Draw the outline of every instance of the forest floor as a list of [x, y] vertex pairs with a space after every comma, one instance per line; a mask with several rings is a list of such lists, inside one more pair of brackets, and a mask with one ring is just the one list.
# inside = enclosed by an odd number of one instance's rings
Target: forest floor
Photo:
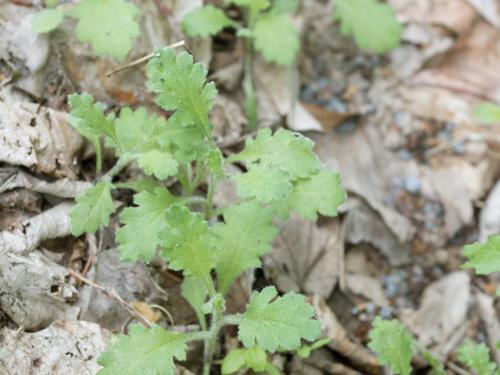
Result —
[[[420, 343], [442, 358], [450, 374], [467, 374], [456, 358], [456, 348], [466, 339], [489, 344], [496, 361], [500, 363], [500, 352], [494, 344], [500, 340], [499, 307], [495, 295], [498, 277], [477, 276], [463, 268], [463, 246], [500, 232], [500, 127], [480, 125], [472, 114], [480, 102], [500, 100], [500, 8], [494, 0], [390, 0], [404, 29], [401, 47], [381, 56], [360, 51], [332, 19], [333, 6], [327, 1], [304, 0], [294, 20], [301, 33], [302, 47], [295, 65], [288, 67], [275, 66], [256, 57], [253, 65], [258, 101], [259, 127], [285, 127], [313, 138], [320, 161], [339, 172], [349, 197], [336, 218], [321, 218], [317, 224], [294, 217], [285, 223], [262, 267], [249, 277], [241, 278], [231, 292], [229, 310], [242, 310], [254, 288], [273, 283], [281, 292], [298, 291], [308, 295], [331, 342], [307, 359], [276, 354], [274, 361], [286, 374], [379, 374], [374, 355], [366, 347], [373, 317], [397, 318], [407, 326]], [[94, 151], [67, 123], [67, 94], [86, 91], [112, 109], [122, 106], [143, 106], [162, 114], [146, 88], [144, 66], [138, 66], [106, 78], [106, 73], [120, 65], [115, 60], [95, 56], [88, 46], [77, 42], [69, 25], [49, 34], [34, 34], [29, 21], [40, 5], [38, 0], [0, 1], [0, 374], [52, 374], [36, 370], [37, 362], [51, 354], [65, 374], [94, 374], [98, 368], [95, 358], [109, 347], [111, 333], [125, 332], [132, 319], [127, 305], [141, 311], [153, 320], [180, 327], [195, 324], [197, 318], [180, 294], [181, 276], [156, 265], [121, 263], [115, 249], [114, 234], [119, 225], [117, 218], [96, 234], [72, 238], [68, 213], [74, 199], [95, 178]], [[154, 47], [186, 39], [190, 51], [209, 68], [209, 78], [215, 81], [219, 92], [211, 117], [217, 142], [230, 152], [241, 148], [249, 133], [242, 105], [243, 45], [231, 32], [222, 32], [212, 40], [187, 40], [178, 27], [181, 14], [193, 1], [184, 1], [182, 11], [163, 1], [138, 0], [142, 32], [126, 62], [151, 53]], [[234, 187], [230, 182], [219, 189], [214, 201], [220, 208], [235, 200]], [[195, 348], [179, 373], [199, 373], [199, 352]], [[124, 191], [114, 197], [118, 210], [131, 204], [131, 194]], [[131, 165], [118, 178], [123, 180], [139, 172]], [[105, 152], [104, 170], [109, 167], [113, 155]], [[225, 345], [230, 345], [235, 332], [225, 332]]]

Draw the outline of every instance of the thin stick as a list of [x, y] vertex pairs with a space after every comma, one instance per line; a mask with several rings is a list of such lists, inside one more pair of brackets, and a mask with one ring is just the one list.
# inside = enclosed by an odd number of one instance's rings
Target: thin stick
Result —
[[[154, 57], [155, 53], [153, 52], [138, 59], [130, 63], [115, 69], [111, 71], [106, 73], [106, 77], [109, 77], [115, 74], [143, 63]], [[185, 45], [185, 41], [181, 40], [166, 47], [167, 48], [175, 48], [180, 47]]]
[[131, 305], [120, 297], [118, 293], [114, 289], [107, 287], [102, 286], [85, 277], [79, 273], [68, 268], [68, 270], [71, 274], [82, 282], [91, 286], [92, 287], [102, 291], [109, 297], [116, 300], [118, 302], [123, 306], [135, 317], [148, 327], [152, 327], [152, 323], [144, 316]]

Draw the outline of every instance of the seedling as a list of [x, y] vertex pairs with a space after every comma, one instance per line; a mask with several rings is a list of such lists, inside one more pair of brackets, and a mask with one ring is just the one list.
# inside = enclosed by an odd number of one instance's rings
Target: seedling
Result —
[[[185, 334], [170, 332], [155, 324], [149, 328], [139, 325], [132, 326], [127, 336], [119, 336], [111, 349], [99, 359], [103, 367], [99, 375], [173, 374], [174, 360], [185, 361], [187, 346], [194, 341], [205, 341], [204, 374], [209, 374], [220, 331], [226, 325], [238, 326], [238, 338], [243, 346], [244, 367], [259, 366], [249, 359], [267, 352], [299, 349], [302, 340], [313, 341], [320, 335], [320, 323], [314, 319], [314, 310], [301, 295], [293, 292], [280, 296], [272, 285], [253, 293], [245, 311], [234, 315], [225, 315], [225, 299], [231, 285], [244, 271], [261, 265], [260, 257], [271, 250], [271, 242], [279, 233], [272, 221], [286, 220], [292, 211], [307, 219], [316, 220], [318, 214], [335, 217], [338, 206], [347, 198], [338, 174], [324, 167], [313, 152], [313, 142], [301, 135], [281, 129], [274, 133], [269, 129], [261, 129], [254, 139], [248, 139], [243, 150], [226, 158], [214, 142], [208, 116], [216, 93], [215, 84], [206, 82], [207, 71], [186, 52], [176, 54], [173, 49], [159, 49], [147, 65], [148, 87], [156, 96], [156, 102], [163, 110], [173, 112], [169, 119], [150, 114], [143, 108], [135, 109], [123, 108], [117, 116], [104, 114], [104, 107], [87, 94], [73, 94], [69, 98], [72, 125], [93, 144], [96, 150], [97, 168], [101, 168], [101, 141], [116, 151], [117, 163], [97, 180], [95, 186], [76, 199], [76, 204], [70, 214], [74, 234], [91, 233], [107, 223], [114, 210], [112, 191], [117, 188], [135, 189], [134, 206], [125, 208], [120, 214], [121, 226], [116, 235], [121, 260], [134, 262], [140, 260], [148, 262], [157, 254], [168, 263], [169, 268], [183, 273], [182, 294], [195, 310], [201, 329], [197, 332]], [[241, 202], [221, 209], [223, 222], [216, 222], [220, 212], [214, 210], [213, 198], [217, 183], [226, 179], [235, 181]], [[115, 183], [112, 178], [133, 161], [148, 176], [143, 180]], [[244, 171], [229, 176], [224, 167], [232, 162], [245, 167]], [[165, 186], [168, 179], [170, 186], [177, 181], [182, 193], [175, 194]]]

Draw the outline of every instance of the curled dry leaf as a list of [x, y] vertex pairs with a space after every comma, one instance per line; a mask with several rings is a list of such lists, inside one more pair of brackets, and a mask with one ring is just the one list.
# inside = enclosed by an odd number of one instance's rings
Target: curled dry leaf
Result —
[[76, 165], [74, 161], [83, 146], [83, 141], [79, 134], [65, 122], [65, 114], [30, 103], [17, 102], [12, 104], [0, 103], [0, 162], [31, 168], [38, 173], [44, 173], [60, 178], [67, 177], [74, 180], [77, 174]]
[[84, 191], [93, 186], [90, 182], [82, 181], [73, 181], [65, 178], [50, 182], [41, 179], [31, 175], [17, 168], [0, 168], [0, 193], [10, 190], [22, 188], [35, 192], [63, 198], [73, 198], [81, 195]]
[[36, 333], [19, 332], [5, 328], [0, 331], [0, 340], [2, 344], [0, 348], [0, 373], [7, 375], [36, 373], [41, 375], [46, 374], [76, 374], [87, 375], [96, 374], [100, 367], [95, 360], [110, 346], [112, 334], [96, 324], [82, 321], [57, 321], [47, 328]]
[[293, 291], [319, 295], [327, 299], [336, 284], [343, 265], [344, 244], [341, 223], [336, 219], [329, 219], [321, 225], [302, 219], [296, 215], [292, 215], [290, 219], [280, 225], [280, 233], [273, 243], [273, 251], [264, 258], [264, 269], [266, 274], [281, 291], [286, 292]]
[[46, 327], [57, 319], [70, 320], [76, 320], [80, 309], [72, 305], [78, 294], [75, 288], [65, 281], [69, 275], [66, 269], [51, 261], [39, 252], [33, 252], [24, 256], [5, 250], [0, 242], [0, 290], [0, 308], [19, 326], [29, 330], [36, 330]]
[[45, 240], [63, 237], [67, 236], [71, 234], [71, 224], [69, 212], [73, 206], [73, 203], [64, 202], [47, 210], [40, 214], [22, 222], [22, 228], [11, 231], [4, 231], [0, 232], [0, 251], [9, 251], [17, 253], [28, 252], [35, 250], [40, 243]]

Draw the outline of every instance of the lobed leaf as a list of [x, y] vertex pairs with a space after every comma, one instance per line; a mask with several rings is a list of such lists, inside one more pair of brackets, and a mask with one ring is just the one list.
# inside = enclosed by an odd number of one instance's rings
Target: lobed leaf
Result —
[[254, 198], [258, 201], [265, 204], [275, 200], [279, 200], [286, 199], [292, 190], [292, 185], [289, 173], [278, 166], [271, 164], [258, 164], [250, 167], [247, 173], [237, 174], [234, 178], [237, 184], [237, 192], [240, 197], [245, 198]]
[[267, 356], [264, 350], [258, 346], [246, 349], [235, 349], [230, 351], [225, 357], [223, 361], [221, 370], [222, 374], [232, 374], [244, 368], [249, 368], [258, 373], [265, 372], [272, 375], [279, 375], [279, 372], [275, 366], [267, 360]]
[[79, 21], [76, 30], [77, 38], [82, 42], [89, 42], [97, 55], [108, 54], [119, 60], [123, 60], [128, 53], [132, 48], [132, 42], [139, 34], [139, 26], [135, 19], [138, 13], [137, 7], [130, 2], [125, 0], [83, 0], [74, 6], [72, 15]]
[[290, 211], [294, 211], [300, 214], [304, 219], [317, 220], [317, 213], [332, 217], [337, 215], [337, 209], [346, 199], [346, 193], [341, 185], [340, 176], [336, 173], [326, 169], [320, 171], [309, 178], [296, 181], [290, 194], [285, 200], [274, 202], [273, 206], [278, 214], [283, 218], [287, 218]]
[[202, 306], [205, 302], [208, 296], [208, 291], [206, 286], [203, 281], [196, 278], [190, 277], [185, 277], [181, 285], [181, 293], [182, 297], [186, 299], [191, 306], [195, 312], [200, 323], [202, 329], [206, 329], [206, 322], [205, 315], [202, 310]]
[[257, 202], [251, 201], [231, 206], [225, 209], [223, 214], [225, 223], [216, 225], [213, 229], [219, 245], [219, 250], [216, 270], [218, 281], [218, 290], [225, 295], [231, 285], [238, 276], [248, 268], [260, 266], [260, 257], [271, 249], [270, 241], [275, 238], [278, 233], [278, 229], [272, 226], [272, 218], [273, 216], [271, 208], [262, 208]]
[[278, 295], [274, 286], [265, 287], [261, 292], [254, 292], [245, 312], [239, 315], [239, 329], [238, 334], [239, 340], [248, 348], [258, 344], [264, 350], [271, 352], [278, 350], [292, 350], [300, 348], [302, 338], [313, 342], [321, 333], [319, 321], [311, 319], [314, 315], [314, 308], [306, 303], [303, 296], [292, 292], [287, 293], [282, 297], [274, 298]]
[[62, 10], [56, 9], [45, 9], [35, 15], [32, 20], [32, 30], [37, 33], [46, 33], [51, 31], [55, 29], [60, 25], [63, 20], [64, 14]]
[[249, 167], [253, 164], [258, 163], [277, 166], [290, 174], [290, 179], [295, 180], [308, 177], [319, 170], [320, 163], [313, 151], [314, 143], [307, 138], [299, 134], [291, 132], [281, 128], [273, 135], [271, 129], [265, 128], [259, 131], [255, 139], [247, 139], [244, 150], [237, 154], [231, 156], [228, 160], [231, 162], [240, 161], [245, 163]]
[[152, 259], [160, 242], [159, 233], [162, 228], [165, 221], [165, 213], [169, 206], [178, 201], [168, 190], [162, 187], [156, 187], [153, 192], [144, 191], [134, 196], [134, 203], [138, 206], [125, 208], [120, 216], [121, 220], [124, 225], [117, 231], [116, 239], [119, 244], [118, 249], [121, 255], [121, 260], [135, 261], [139, 259], [148, 261]]
[[479, 375], [493, 375], [497, 369], [497, 365], [491, 361], [488, 347], [483, 343], [478, 345], [471, 342], [466, 342], [459, 347], [458, 354], [458, 359], [465, 364]]
[[153, 325], [150, 329], [146, 328], [141, 325], [134, 325], [130, 327], [129, 336], [123, 335], [119, 335], [117, 339], [113, 344], [111, 350], [105, 353], [99, 357], [98, 362], [103, 368], [98, 373], [98, 375], [156, 375], [160, 374], [173, 375], [175, 368], [174, 359], [181, 361], [186, 360], [186, 339], [183, 334], [170, 332], [165, 330], [157, 325]]
[[213, 99], [217, 92], [214, 83], [206, 83], [207, 71], [200, 63], [194, 64], [192, 56], [185, 52], [176, 54], [172, 48], [157, 50], [154, 58], [150, 60], [147, 67], [148, 83], [148, 89], [156, 94], [156, 103], [168, 111], [176, 111], [176, 121], [184, 126], [195, 125], [206, 138], [210, 138], [211, 127], [208, 120], [208, 114], [213, 106]]
[[107, 137], [109, 141], [115, 140], [114, 115], [104, 116], [104, 106], [100, 103], [94, 103], [93, 97], [85, 92], [81, 94], [73, 94], [68, 96], [68, 102], [71, 109], [71, 113], [70, 123], [82, 136], [89, 140], [96, 150], [97, 168], [98, 172], [101, 168], [101, 150], [100, 137]]
[[189, 37], [207, 37], [211, 35], [215, 35], [223, 29], [234, 25], [234, 23], [224, 12], [224, 11], [211, 5], [205, 5], [194, 9], [185, 15], [182, 21], [182, 27], [183, 29]]
[[377, 0], [335, 0], [336, 6], [335, 19], [340, 20], [341, 33], [353, 36], [356, 43], [360, 48], [370, 50], [377, 53], [383, 53], [399, 46], [402, 32], [402, 27], [396, 19], [394, 10], [389, 4], [382, 3]]
[[265, 60], [282, 65], [289, 65], [293, 62], [300, 47], [299, 39], [299, 35], [288, 14], [276, 12], [270, 12], [259, 16], [255, 24], [254, 31], [254, 47], [261, 53]]
[[484, 275], [500, 271], [500, 235], [490, 235], [485, 244], [477, 243], [464, 246], [464, 256], [469, 260], [462, 266], [465, 268], [473, 268], [476, 273]]
[[111, 190], [113, 187], [112, 183], [102, 182], [93, 187], [88, 189], [80, 196], [76, 198], [76, 205], [71, 209], [70, 214], [73, 235], [78, 236], [84, 233], [93, 233], [102, 225], [108, 225], [110, 215], [115, 211], [111, 194]]
[[143, 169], [146, 174], [150, 176], [154, 176], [161, 180], [166, 180], [168, 177], [176, 175], [179, 165], [178, 161], [168, 152], [164, 152], [157, 150], [152, 150], [150, 151], [136, 155], [137, 161], [139, 166]]
[[165, 215], [166, 220], [160, 235], [162, 250], [161, 255], [165, 260], [169, 261], [169, 267], [174, 270], [179, 271], [183, 271], [184, 276], [194, 277], [204, 282], [207, 288], [212, 284], [210, 275], [210, 271], [215, 265], [215, 257], [216, 245], [215, 238], [207, 223], [201, 214], [191, 212], [188, 208], [178, 205], [173, 205], [167, 211]]
[[369, 334], [370, 340], [368, 347], [377, 353], [378, 360], [381, 364], [388, 365], [392, 373], [399, 375], [410, 375], [412, 369], [411, 362], [413, 356], [412, 347], [412, 343], [413, 339], [407, 329], [400, 323], [396, 320], [384, 320], [377, 316], [373, 322], [373, 327]]

